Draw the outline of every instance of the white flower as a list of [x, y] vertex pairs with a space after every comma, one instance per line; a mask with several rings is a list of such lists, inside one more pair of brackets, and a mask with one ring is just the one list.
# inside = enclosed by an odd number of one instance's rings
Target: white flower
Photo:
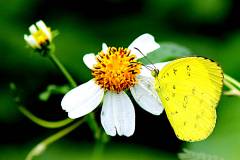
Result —
[[[135, 60], [144, 56], [135, 48], [137, 48], [145, 55], [150, 52], [159, 48], [160, 44], [156, 43], [153, 36], [149, 34], [143, 34], [132, 42], [128, 48], [128, 49], [109, 47], [109, 49], [105, 43], [102, 46], [102, 50], [98, 55], [90, 54], [86, 54], [83, 58], [84, 62], [92, 71], [94, 78], [91, 80], [69, 91], [62, 99], [61, 105], [64, 110], [68, 112], [68, 116], [74, 119], [86, 115], [95, 109], [103, 99], [103, 104], [101, 114], [101, 122], [104, 129], [107, 134], [112, 136], [119, 135], [130, 136], [134, 133], [135, 127], [135, 114], [134, 107], [128, 95], [124, 91], [129, 88], [138, 105], [145, 110], [155, 115], [160, 115], [163, 110], [162, 104], [154, 87], [154, 78], [150, 75], [152, 73]], [[163, 67], [167, 63], [154, 64], [159, 68]]]
[[28, 45], [34, 49], [40, 49], [45, 45], [49, 44], [52, 40], [52, 33], [49, 27], [47, 27], [45, 23], [41, 20], [35, 23], [37, 24], [35, 26], [34, 24], [29, 27], [30, 35], [24, 35], [24, 39], [27, 43]]

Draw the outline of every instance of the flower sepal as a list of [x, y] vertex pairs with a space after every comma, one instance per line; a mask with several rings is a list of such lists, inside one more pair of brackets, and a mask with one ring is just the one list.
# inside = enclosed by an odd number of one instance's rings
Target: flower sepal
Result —
[[50, 54], [54, 53], [55, 49], [55, 45], [52, 43], [46, 43], [46, 44], [41, 47], [42, 48], [37, 48], [32, 51], [36, 53], [37, 53], [44, 57]]

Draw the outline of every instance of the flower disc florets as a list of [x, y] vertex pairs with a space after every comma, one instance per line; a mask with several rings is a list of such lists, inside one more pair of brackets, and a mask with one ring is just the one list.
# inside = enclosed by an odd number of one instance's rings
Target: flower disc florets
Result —
[[99, 52], [99, 53], [96, 57], [98, 63], [95, 65], [92, 71], [92, 75], [94, 76], [96, 83], [106, 90], [113, 91], [117, 92], [118, 93], [133, 86], [137, 83], [136, 76], [140, 73], [141, 65], [141, 64], [136, 61], [136, 57], [133, 53], [132, 55], [130, 50], [126, 48], [121, 48], [109, 47], [106, 54], [103, 51]]

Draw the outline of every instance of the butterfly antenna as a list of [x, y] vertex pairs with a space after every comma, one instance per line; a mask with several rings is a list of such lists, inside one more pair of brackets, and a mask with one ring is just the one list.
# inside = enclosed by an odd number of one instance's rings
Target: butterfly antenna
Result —
[[130, 63], [135, 63], [140, 64], [146, 68], [151, 71], [155, 69], [150, 66], [146, 66], [141, 64], [143, 63], [136, 62], [132, 62]]
[[[142, 54], [143, 56], [147, 61], [150, 62], [150, 63], [153, 67], [150, 67], [150, 66], [145, 66], [146, 68], [149, 69], [150, 71], [154, 71], [156, 75], [158, 75], [159, 71], [156, 67], [155, 65], [153, 65], [152, 61], [147, 58], [146, 55], [143, 54], [140, 49], [138, 49], [138, 48], [134, 47], [134, 49], [136, 49], [140, 54]], [[148, 67], [149, 67], [149, 68]], [[150, 69], [149, 69], [150, 68]]]

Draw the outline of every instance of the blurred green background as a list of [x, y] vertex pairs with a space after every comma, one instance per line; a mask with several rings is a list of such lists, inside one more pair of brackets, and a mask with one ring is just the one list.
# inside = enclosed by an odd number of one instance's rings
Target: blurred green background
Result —
[[[40, 19], [44, 20], [53, 30], [57, 29], [60, 33], [55, 40], [57, 55], [79, 84], [84, 82], [91, 78], [90, 72], [82, 62], [83, 54], [100, 51], [102, 42], [106, 42], [109, 46], [120, 46], [127, 47], [135, 38], [144, 33], [149, 33], [155, 36], [157, 42], [173, 42], [187, 47], [192, 50], [195, 55], [200, 55], [214, 59], [222, 66], [224, 72], [240, 80], [239, 66], [240, 58], [240, 2], [236, 0], [154, 0], [90, 0], [77, 2], [73, 0], [63, 1], [31, 0], [10, 0], [6, 1], [0, 0], [0, 69], [1, 73], [0, 84], [0, 160], [23, 160], [32, 147], [41, 140], [57, 131], [40, 127], [30, 121], [19, 112], [9, 90], [9, 83], [14, 82], [17, 86], [24, 104], [34, 114], [47, 120], [59, 120], [68, 116], [61, 108], [60, 103], [62, 95], [51, 96], [49, 102], [43, 102], [38, 99], [39, 93], [45, 90], [48, 84], [62, 85], [67, 83], [63, 76], [48, 59], [30, 52], [23, 39], [23, 35], [28, 33], [28, 27]], [[227, 160], [239, 160], [240, 136], [240, 127], [239, 123], [240, 109], [240, 98], [222, 96], [221, 101], [217, 109], [218, 117], [216, 127], [212, 135], [205, 141], [193, 143], [186, 143], [178, 140], [175, 136], [165, 114], [155, 117], [136, 106], [136, 130], [133, 136], [129, 138], [123, 137], [113, 137], [103, 154], [105, 159], [152, 160], [156, 159], [177, 160], [177, 153], [182, 151], [182, 148], [187, 148], [193, 151], [216, 155]], [[48, 148], [42, 155], [36, 158], [40, 160], [50, 159], [67, 160], [89, 159], [93, 149], [94, 141], [90, 130], [85, 124], [76, 130]], [[98, 122], [100, 114], [96, 114]]]

